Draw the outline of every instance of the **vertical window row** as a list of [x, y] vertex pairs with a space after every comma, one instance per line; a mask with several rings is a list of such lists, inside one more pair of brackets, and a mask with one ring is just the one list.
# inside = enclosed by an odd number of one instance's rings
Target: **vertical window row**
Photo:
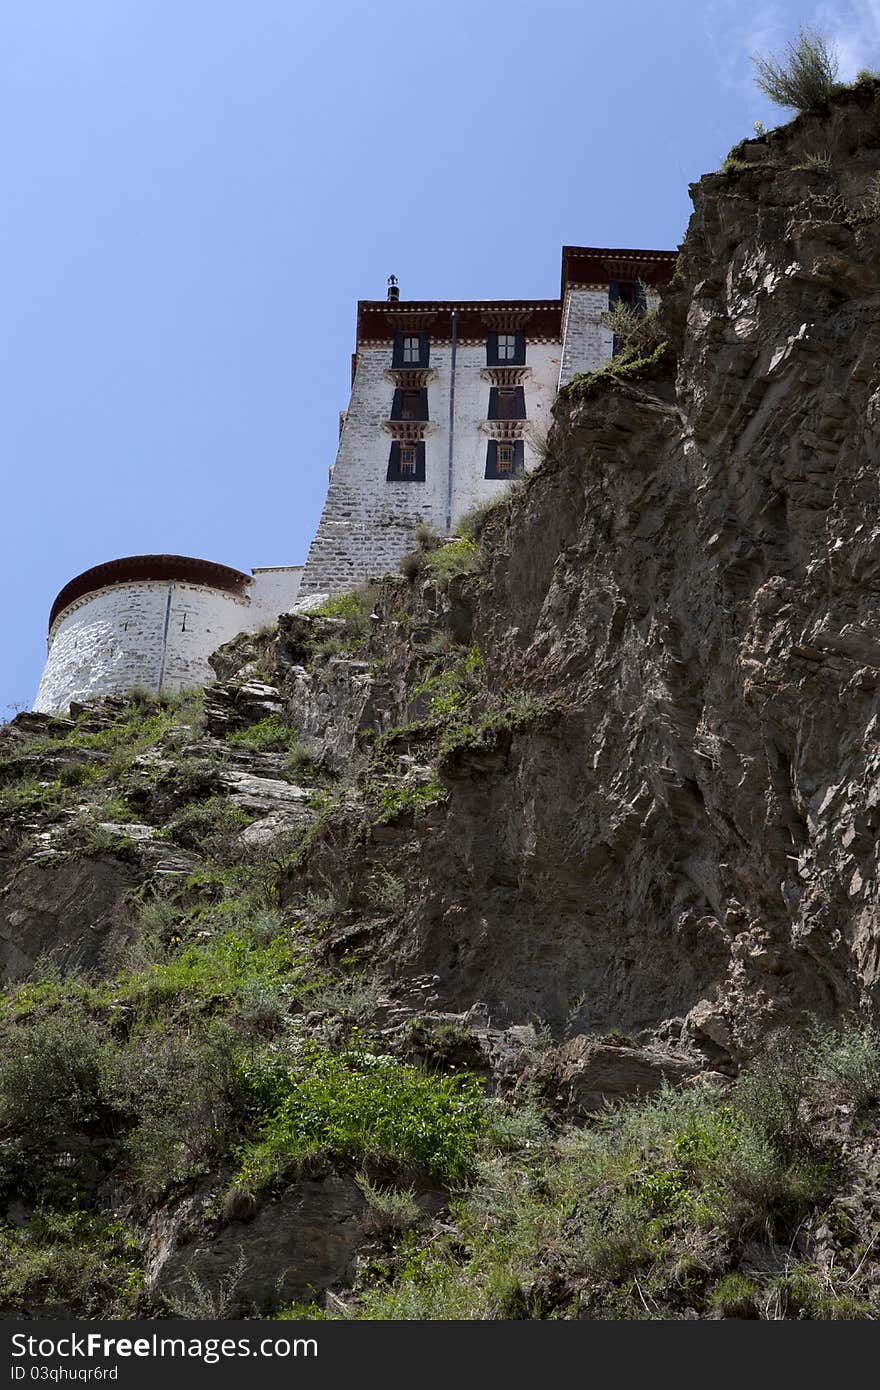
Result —
[[[395, 440], [391, 443], [386, 479], [390, 482], [425, 482], [425, 444], [423, 440], [405, 440]], [[428, 422], [428, 387], [407, 385], [396, 388], [393, 394], [390, 419], [396, 422]], [[428, 333], [402, 334], [396, 336], [393, 348], [392, 367], [398, 369], [428, 368], [430, 359], [430, 341]]]
[[[522, 474], [524, 470], [524, 442], [520, 439], [490, 439], [487, 444], [485, 478], [491, 480], [509, 480]], [[492, 332], [487, 337], [487, 366], [524, 366], [526, 361], [526, 343], [524, 331]], [[525, 421], [527, 417], [524, 390], [522, 385], [499, 385], [490, 387], [488, 417], [489, 421]]]

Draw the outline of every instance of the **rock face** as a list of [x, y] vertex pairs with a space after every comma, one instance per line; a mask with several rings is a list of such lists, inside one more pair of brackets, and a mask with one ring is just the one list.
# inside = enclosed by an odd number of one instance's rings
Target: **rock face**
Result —
[[262, 1208], [250, 1222], [232, 1221], [213, 1240], [197, 1236], [179, 1240], [178, 1227], [185, 1227], [189, 1203], [175, 1217], [157, 1222], [148, 1267], [152, 1292], [180, 1305], [192, 1304], [195, 1289], [201, 1288], [225, 1307], [216, 1316], [232, 1316], [247, 1308], [272, 1306], [273, 1301], [309, 1300], [323, 1293], [328, 1287], [349, 1282], [357, 1247], [364, 1242], [366, 1201], [352, 1180], [331, 1174], [321, 1180], [304, 1180], [290, 1186], [276, 1201]]
[[0, 892], [0, 979], [7, 985], [29, 977], [38, 961], [50, 959], [61, 968], [90, 970], [104, 965], [108, 946], [125, 938], [124, 897], [139, 878], [131, 866], [112, 858], [95, 856], [86, 858], [37, 860], [25, 865]]
[[[443, 1007], [466, 1008], [481, 999], [510, 1021], [537, 1014], [558, 1025], [577, 1002], [580, 1028], [665, 1029], [667, 1037], [699, 1046], [710, 1060], [743, 1054], [774, 1025], [876, 1005], [878, 978], [877, 839], [878, 814], [877, 689], [880, 672], [878, 459], [880, 455], [880, 332], [876, 316], [880, 231], [873, 181], [880, 166], [880, 133], [873, 90], [843, 98], [829, 117], [805, 117], [742, 152], [744, 167], [702, 179], [676, 279], [662, 310], [675, 357], [660, 379], [608, 382], [559, 401], [551, 456], [521, 496], [487, 522], [488, 571], [464, 583], [466, 623], [481, 649], [491, 692], [523, 692], [548, 705], [543, 717], [441, 768], [449, 801], [353, 866], [325, 852], [320, 867], [356, 892], [376, 853], [407, 881], [407, 903], [389, 947], [400, 972], [434, 972]], [[378, 605], [386, 624], [400, 600], [393, 590]], [[395, 659], [390, 640], [384, 679], [393, 690]], [[461, 630], [462, 591], [448, 606]], [[808, 163], [818, 149], [829, 153], [827, 169]]]
[[616, 1045], [584, 1036], [579, 1036], [567, 1041], [545, 1058], [539, 1073], [546, 1090], [562, 1104], [567, 1115], [577, 1119], [602, 1109], [605, 1104], [643, 1096], [659, 1089], [665, 1083], [676, 1084], [694, 1077], [700, 1069], [693, 1059], [658, 1047], [648, 1048]]

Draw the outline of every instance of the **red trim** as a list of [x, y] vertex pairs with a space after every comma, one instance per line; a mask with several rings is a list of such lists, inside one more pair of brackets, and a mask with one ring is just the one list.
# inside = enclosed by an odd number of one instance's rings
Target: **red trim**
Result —
[[50, 613], [49, 622], [50, 629], [61, 612], [81, 597], [113, 584], [154, 580], [173, 580], [198, 584], [244, 597], [250, 577], [234, 569], [210, 561], [174, 555], [142, 555], [122, 558], [90, 568], [66, 584], [56, 597]]
[[668, 283], [674, 271], [677, 252], [670, 250], [565, 246], [562, 250], [562, 275], [560, 300], [424, 301], [359, 301], [357, 315], [357, 343], [393, 341], [397, 332], [427, 332], [432, 340], [449, 340], [451, 336], [451, 313], [458, 311], [458, 338], [464, 341], [485, 338], [492, 327], [491, 316], [508, 315], [516, 317], [516, 326], [524, 330], [526, 338], [561, 339], [562, 304], [568, 284], [603, 284], [629, 276], [656, 288]]
[[[561, 320], [562, 306], [560, 300], [518, 301], [436, 301], [416, 302], [358, 301], [357, 344], [372, 341], [393, 341], [397, 332], [418, 332], [421, 327], [434, 341], [451, 339], [451, 317], [453, 309], [458, 311], [457, 337], [461, 340], [486, 338], [490, 330], [485, 316], [508, 313], [517, 317], [528, 338], [560, 339], [561, 335]], [[413, 318], [425, 320], [418, 328], [413, 325]]]
[[674, 251], [619, 248], [604, 248], [564, 246], [562, 252], [561, 294], [563, 298], [568, 284], [604, 284], [621, 277], [621, 269], [631, 262], [632, 278], [641, 280], [653, 287], [664, 286], [672, 278], [678, 253]]

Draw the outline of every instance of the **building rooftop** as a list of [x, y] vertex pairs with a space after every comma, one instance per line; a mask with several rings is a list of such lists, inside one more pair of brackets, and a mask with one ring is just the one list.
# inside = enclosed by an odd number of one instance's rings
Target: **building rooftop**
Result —
[[243, 597], [250, 582], [249, 576], [235, 569], [203, 559], [174, 555], [138, 555], [124, 557], [92, 567], [68, 582], [57, 595], [50, 612], [49, 623], [50, 630], [59, 615], [79, 598], [111, 585], [137, 581], [171, 580], [200, 584]]

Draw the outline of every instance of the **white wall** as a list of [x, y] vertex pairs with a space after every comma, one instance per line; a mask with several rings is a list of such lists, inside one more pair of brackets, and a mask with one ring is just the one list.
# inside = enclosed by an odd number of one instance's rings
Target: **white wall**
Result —
[[177, 581], [135, 581], [107, 586], [74, 602], [58, 616], [50, 634], [48, 658], [34, 706], [40, 713], [66, 709], [72, 700], [86, 700], [103, 694], [123, 693], [138, 685], [153, 691], [171, 692], [203, 685], [215, 677], [207, 659], [217, 648], [242, 632], [255, 631], [295, 605], [302, 567], [278, 567], [255, 571], [249, 594], [242, 598], [207, 586]]
[[249, 601], [199, 584], [159, 581], [134, 581], [105, 587], [76, 601], [59, 615], [50, 634], [47, 662], [34, 707], [44, 713], [66, 708], [72, 700], [82, 700], [106, 693], [123, 692], [139, 684], [156, 692], [161, 680], [163, 690], [172, 691], [199, 685], [214, 677], [206, 660], [215, 649], [244, 629], [249, 613]]
[[[346, 591], [365, 579], [396, 569], [403, 555], [413, 547], [413, 530], [420, 519], [444, 532], [447, 514], [451, 343], [431, 342], [428, 393], [429, 428], [425, 437], [426, 481], [386, 482], [392, 435], [382, 427], [390, 418], [395, 383], [389, 374], [393, 348], [390, 343], [360, 348], [353, 387], [319, 529], [308, 556], [301, 593]], [[480, 428], [487, 418], [491, 382], [480, 378], [486, 363], [485, 341], [458, 344], [456, 357], [452, 513], [453, 526], [470, 509], [504, 491], [507, 483], [484, 478], [489, 435]], [[526, 364], [530, 372], [523, 384], [529, 422], [541, 436], [548, 431], [561, 360], [560, 344], [528, 343]], [[526, 437], [524, 455], [526, 470], [539, 462]]]
[[281, 613], [291, 611], [297, 601], [304, 567], [300, 565], [256, 568], [252, 570], [252, 579], [249, 593], [251, 604], [251, 612], [247, 631], [255, 631], [264, 624], [274, 622]]
[[563, 307], [563, 341], [562, 360], [558, 380], [559, 387], [566, 385], [579, 373], [595, 370], [612, 356], [613, 333], [601, 323], [601, 317], [609, 307], [609, 287], [568, 286]]

